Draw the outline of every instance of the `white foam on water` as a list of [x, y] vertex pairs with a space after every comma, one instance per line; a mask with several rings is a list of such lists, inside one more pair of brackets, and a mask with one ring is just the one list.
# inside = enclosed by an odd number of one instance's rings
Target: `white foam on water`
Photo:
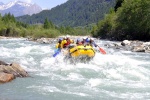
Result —
[[60, 92], [62, 91], [57, 88], [53, 86], [46, 86], [43, 88], [41, 89], [47, 92]]
[[90, 79], [87, 84], [88, 84], [92, 87], [94, 87], [98, 86], [103, 83], [100, 79]]
[[61, 90], [53, 86], [43, 86], [45, 87], [39, 86], [30, 86], [26, 88], [32, 89], [30, 88], [35, 89], [36, 92], [37, 90], [42, 94], [47, 95], [47, 93], [55, 93], [53, 92], [57, 93], [56, 92], [64, 94], [69, 94], [81, 96], [85, 97], [83, 96], [88, 96], [90, 95], [80, 92], [66, 91]]
[[[149, 65], [149, 59], [143, 61], [131, 56], [125, 55], [132, 52], [121, 51], [117, 51], [112, 49], [108, 49], [103, 47], [108, 54], [104, 55], [100, 53], [96, 53], [95, 57], [90, 62], [86, 63], [75, 63], [77, 64], [67, 63], [64, 59], [64, 55], [60, 54], [55, 57], [51, 57], [54, 53], [54, 47], [51, 46], [54, 44], [47, 45], [39, 44], [33, 45], [32, 42], [25, 43], [20, 40], [8, 40], [13, 42], [12, 47], [20, 41], [21, 41], [21, 44], [14, 47], [13, 49], [9, 48], [8, 44], [4, 44], [7, 46], [2, 46], [0, 48], [0, 57], [5, 57], [11, 59], [16, 62], [16, 61], [21, 64], [21, 66], [31, 72], [36, 78], [34, 79], [35, 83], [34, 84], [30, 83], [27, 89], [33, 89], [34, 91], [48, 95], [50, 93], [58, 93], [81, 96], [82, 97], [94, 96], [96, 99], [100, 99], [95, 95], [98, 94], [103, 93], [104, 96], [108, 96], [108, 98], [112, 98], [119, 99], [118, 94], [121, 99], [144, 99], [144, 96], [150, 96], [148, 92], [150, 88], [150, 74], [149, 76], [150, 71], [149, 67], [145, 67], [144, 65]], [[136, 57], [141, 57], [141, 55], [137, 53]], [[56, 82], [60, 83], [60, 85], [54, 84]], [[106, 43], [104, 42], [106, 41], [98, 43], [101, 44]], [[144, 91], [143, 93], [139, 93], [139, 91]]]
[[75, 73], [69, 73], [69, 75], [67, 75], [70, 81], [71, 80], [79, 80], [83, 78], [83, 76], [79, 74]]
[[39, 47], [37, 46], [23, 46], [25, 47], [16, 48], [15, 52], [16, 50], [17, 54], [18, 52], [20, 56], [25, 55], [27, 55], [31, 53], [31, 50], [35, 50], [33, 49], [38, 50]]
[[121, 74], [120, 75], [118, 71], [114, 69], [111, 69], [107, 71], [107, 76], [108, 78], [119, 79], [124, 79], [124, 78]]
[[67, 92], [68, 95], [68, 93], [71, 94], [81, 96], [83, 97], [88, 96], [90, 95], [84, 93], [78, 92]]
[[12, 54], [11, 53], [9, 49], [2, 47], [0, 47], [0, 56], [3, 57], [11, 57]]
[[53, 86], [39, 86], [33, 85], [26, 88], [33, 89], [36, 91], [37, 91], [42, 94], [47, 94], [48, 91], [48, 93], [51, 92], [60, 92], [62, 91], [57, 88]]
[[141, 73], [136, 70], [131, 70], [127, 73], [130, 74], [132, 76], [136, 77], [134, 78], [139, 78], [141, 80], [149, 80], [149, 78], [145, 76], [145, 75]]

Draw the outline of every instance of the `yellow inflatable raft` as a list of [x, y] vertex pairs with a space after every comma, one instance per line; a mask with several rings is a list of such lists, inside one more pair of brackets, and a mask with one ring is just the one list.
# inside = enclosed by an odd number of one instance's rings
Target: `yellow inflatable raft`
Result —
[[91, 47], [93, 46], [88, 46], [78, 45], [80, 46], [76, 46], [74, 47], [69, 49], [70, 56], [75, 58], [78, 57], [83, 56], [90, 57], [91, 58], [95, 56], [95, 50]]

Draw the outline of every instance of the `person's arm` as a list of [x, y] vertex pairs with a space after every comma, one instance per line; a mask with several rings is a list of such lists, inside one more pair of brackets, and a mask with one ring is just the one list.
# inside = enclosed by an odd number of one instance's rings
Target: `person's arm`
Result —
[[99, 46], [94, 42], [91, 43], [96, 47]]
[[58, 49], [59, 45], [59, 43], [56, 44], [56, 49]]
[[63, 48], [64, 44], [64, 39], [61, 43], [60, 48], [61, 46], [61, 50]]

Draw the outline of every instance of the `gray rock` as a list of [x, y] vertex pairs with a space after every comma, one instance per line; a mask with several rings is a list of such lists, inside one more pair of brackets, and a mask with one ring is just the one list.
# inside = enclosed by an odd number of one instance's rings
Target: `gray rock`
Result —
[[130, 45], [131, 43], [131, 41], [127, 40], [125, 40], [120, 43], [125, 46], [126, 45]]
[[136, 41], [123, 40], [125, 41], [115, 43], [105, 44], [104, 46], [108, 47], [106, 48], [120, 49], [134, 52], [143, 52], [150, 53], [150, 42], [146, 42], [135, 40]]
[[134, 47], [132, 51], [135, 52], [145, 52], [145, 50], [143, 46], [137, 46], [135, 47]]
[[5, 83], [10, 81], [16, 78], [17, 77], [29, 77], [29, 75], [19, 64], [15, 63], [8, 64], [2, 61], [1, 60], [0, 71], [0, 83]]
[[10, 65], [6, 63], [7, 62], [1, 61], [0, 60], [0, 65]]

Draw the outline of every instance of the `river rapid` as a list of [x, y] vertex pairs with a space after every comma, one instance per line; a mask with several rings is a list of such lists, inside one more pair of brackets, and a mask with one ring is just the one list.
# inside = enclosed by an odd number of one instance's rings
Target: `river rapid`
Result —
[[54, 55], [55, 44], [41, 44], [36, 42], [28, 41], [23, 38], [17, 39], [0, 39], [0, 60], [4, 61], [8, 63], [16, 62], [20, 64], [32, 77], [26, 78], [17, 78], [11, 82], [4, 84], [0, 84], [0, 100], [111, 100], [109, 99], [116, 100], [145, 100], [150, 99], [150, 53], [138, 53], [127, 51], [110, 49], [103, 46], [106, 43], [110, 43], [111, 41], [98, 40], [96, 41], [107, 53], [105, 56], [100, 53], [96, 53], [95, 57], [88, 63], [84, 63], [70, 64], [63, 60], [63, 56], [60, 54], [56, 57], [52, 57], [53, 53]]

